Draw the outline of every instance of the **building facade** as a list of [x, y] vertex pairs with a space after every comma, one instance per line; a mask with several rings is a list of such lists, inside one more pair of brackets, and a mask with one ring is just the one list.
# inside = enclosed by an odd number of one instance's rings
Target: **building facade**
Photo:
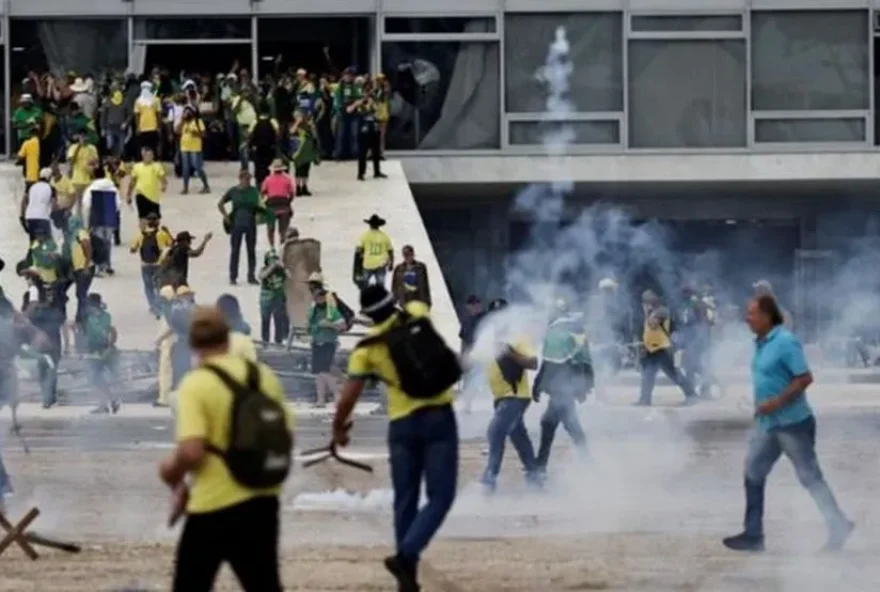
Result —
[[[402, 160], [454, 293], [459, 297], [473, 285], [496, 285], [505, 258], [528, 234], [510, 203], [524, 185], [563, 178], [575, 183], [568, 202], [573, 214], [598, 199], [622, 204], [636, 217], [668, 220], [684, 238], [682, 250], [723, 249], [745, 240], [782, 254], [775, 274], [795, 285], [815, 252], [840, 248], [841, 240], [877, 232], [876, 178], [880, 167], [876, 37], [880, 32], [880, 0], [386, 0], [1, 0], [6, 114], [10, 113], [18, 82], [29, 69], [92, 71], [148, 69], [155, 65], [224, 70], [234, 61], [261, 75], [272, 69], [275, 57], [312, 69], [322, 68], [330, 55], [333, 64], [388, 74], [396, 91], [388, 140], [389, 153]], [[558, 27], [565, 27], [573, 69], [568, 96], [574, 108], [562, 117], [549, 113], [541, 70]], [[549, 156], [542, 139], [562, 126], [570, 131], [571, 141], [563, 156]]]

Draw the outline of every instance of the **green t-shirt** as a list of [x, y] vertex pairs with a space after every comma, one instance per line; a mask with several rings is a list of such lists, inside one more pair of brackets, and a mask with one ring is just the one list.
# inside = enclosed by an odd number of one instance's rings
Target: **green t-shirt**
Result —
[[309, 310], [308, 318], [309, 320], [309, 333], [312, 338], [312, 343], [318, 345], [332, 343], [336, 343], [338, 340], [339, 331], [335, 328], [319, 325], [323, 321], [336, 322], [344, 320], [337, 307], [327, 304], [320, 306], [312, 304]]
[[249, 226], [255, 223], [257, 214], [261, 207], [259, 190], [252, 186], [244, 187], [236, 186], [229, 189], [224, 196], [224, 201], [228, 201], [232, 206], [232, 211], [230, 215], [233, 226]]

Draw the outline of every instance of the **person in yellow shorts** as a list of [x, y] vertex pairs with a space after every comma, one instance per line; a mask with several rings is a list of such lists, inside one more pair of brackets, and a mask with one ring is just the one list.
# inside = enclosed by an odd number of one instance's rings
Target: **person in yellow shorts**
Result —
[[132, 167], [126, 200], [128, 204], [132, 204], [132, 195], [135, 195], [136, 207], [141, 229], [145, 228], [149, 214], [156, 214], [161, 221], [161, 210], [160, 205], [162, 197], [167, 188], [167, 177], [163, 165], [155, 160], [155, 152], [151, 147], [145, 146], [141, 152], [143, 160]]
[[354, 282], [362, 289], [371, 285], [384, 285], [387, 272], [393, 268], [394, 264], [393, 246], [390, 237], [381, 229], [387, 222], [375, 213], [368, 219], [363, 221], [369, 225], [369, 229], [362, 234], [356, 246], [353, 275]]
[[[186, 517], [177, 552], [172, 588], [173, 592], [189, 592], [212, 589], [222, 563], [229, 562], [244, 591], [281, 592], [278, 549], [280, 534], [280, 496], [283, 482], [290, 468], [295, 418], [286, 402], [283, 386], [277, 375], [265, 364], [251, 362], [230, 353], [229, 328], [217, 307], [198, 307], [193, 313], [189, 334], [189, 344], [198, 359], [198, 366], [186, 375], [179, 388], [176, 418], [176, 449], [160, 465], [160, 478], [174, 492], [175, 506], [172, 519], [185, 511]], [[273, 484], [263, 487], [245, 484], [234, 456], [225, 454], [235, 443], [238, 430], [257, 430], [257, 440], [269, 444], [251, 453], [260, 456], [253, 464], [262, 478], [258, 482]], [[259, 416], [241, 413], [232, 404], [239, 397], [262, 397]]]

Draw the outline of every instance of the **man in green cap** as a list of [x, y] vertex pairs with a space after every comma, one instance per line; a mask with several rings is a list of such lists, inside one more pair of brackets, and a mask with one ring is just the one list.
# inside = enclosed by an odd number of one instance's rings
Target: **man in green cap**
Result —
[[19, 100], [19, 105], [15, 110], [13, 116], [13, 126], [16, 132], [19, 146], [26, 140], [35, 135], [39, 135], [39, 130], [43, 117], [42, 109], [34, 102], [32, 95], [28, 94], [22, 94]]
[[532, 397], [535, 402], [539, 402], [541, 393], [547, 393], [550, 398], [541, 420], [541, 433], [539, 450], [535, 460], [539, 470], [546, 472], [555, 432], [561, 423], [572, 439], [576, 448], [583, 453], [586, 449], [586, 437], [577, 413], [577, 403], [583, 402], [593, 386], [593, 369], [582, 316], [568, 311], [565, 304], [560, 304], [556, 319], [551, 322], [544, 339], [542, 356], [543, 362], [536, 377], [532, 391]]

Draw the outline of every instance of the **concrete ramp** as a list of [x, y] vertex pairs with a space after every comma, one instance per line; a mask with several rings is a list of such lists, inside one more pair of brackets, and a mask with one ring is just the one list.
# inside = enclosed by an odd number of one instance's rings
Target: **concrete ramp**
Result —
[[388, 225], [384, 229], [392, 239], [397, 263], [402, 260], [400, 252], [404, 245], [412, 245], [418, 259], [427, 265], [433, 303], [432, 317], [437, 327], [451, 346], [458, 347], [459, 323], [447, 286], [421, 216], [411, 192], [401, 165], [398, 161], [383, 162], [383, 170], [389, 179], [357, 181], [355, 163], [326, 163], [314, 169], [310, 188], [315, 195], [296, 199], [294, 206], [294, 224], [298, 227], [302, 236], [316, 238], [322, 242], [322, 264], [325, 277], [332, 289], [336, 291], [356, 310], [358, 305], [358, 290], [351, 280], [353, 252], [360, 235], [369, 227], [362, 221], [375, 213], [386, 219]]
[[[323, 270], [328, 283], [354, 308], [358, 308], [358, 291], [351, 281], [352, 252], [359, 236], [368, 227], [361, 221], [376, 212], [388, 221], [386, 229], [393, 241], [397, 260], [403, 244], [411, 244], [415, 249], [417, 257], [427, 265], [434, 304], [434, 321], [452, 346], [458, 343], [458, 322], [443, 276], [399, 162], [385, 162], [386, 180], [356, 181], [356, 163], [326, 163], [314, 168], [310, 187], [315, 195], [296, 199], [294, 221], [303, 236], [321, 240]], [[202, 257], [190, 262], [190, 281], [199, 302], [209, 303], [225, 292], [238, 296], [246, 319], [252, 326], [255, 339], [260, 335], [259, 288], [246, 285], [246, 258], [243, 248], [237, 287], [229, 286], [229, 241], [222, 228], [222, 221], [216, 207], [219, 197], [237, 182], [238, 165], [234, 163], [209, 163], [207, 170], [212, 191], [209, 195], [198, 195], [199, 181], [194, 181], [189, 195], [180, 195], [181, 181], [170, 176], [169, 188], [162, 202], [163, 222], [174, 233], [187, 229], [196, 236], [197, 243], [206, 232], [212, 232], [214, 237]], [[102, 294], [119, 330], [121, 348], [153, 348], [158, 329], [157, 321], [149, 315], [143, 290], [138, 256], [122, 246], [112, 252], [115, 277], [95, 279], [91, 289]], [[6, 261], [6, 268], [0, 275], [0, 285], [17, 306], [26, 285], [14, 272], [15, 264], [27, 253], [27, 238], [18, 221], [23, 182], [20, 168], [4, 163], [0, 168], [0, 256]], [[127, 244], [137, 232], [136, 212], [124, 210], [122, 240]], [[257, 239], [257, 269], [261, 267], [268, 243], [264, 228], [260, 227]], [[350, 345], [353, 339], [346, 339], [344, 345]]]

